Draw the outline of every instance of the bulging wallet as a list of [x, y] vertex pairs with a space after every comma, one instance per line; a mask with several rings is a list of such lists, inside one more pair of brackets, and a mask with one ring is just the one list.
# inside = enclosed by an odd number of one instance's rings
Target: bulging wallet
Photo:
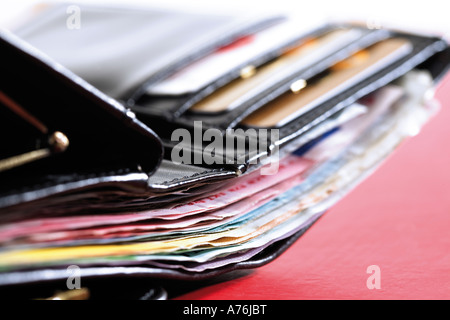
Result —
[[6, 290], [17, 286], [45, 284], [65, 287], [73, 269], [81, 279], [146, 278], [157, 281], [205, 280], [235, 270], [259, 267], [275, 259], [312, 226], [331, 206], [371, 173], [407, 137], [415, 133], [438, 109], [432, 95], [433, 89], [446, 72], [450, 61], [449, 45], [443, 38], [352, 23], [334, 23], [307, 30], [298, 22], [279, 16], [250, 17], [163, 10], [57, 5], [43, 8], [21, 28], [0, 32], [0, 128], [3, 137], [0, 159], [0, 286]]

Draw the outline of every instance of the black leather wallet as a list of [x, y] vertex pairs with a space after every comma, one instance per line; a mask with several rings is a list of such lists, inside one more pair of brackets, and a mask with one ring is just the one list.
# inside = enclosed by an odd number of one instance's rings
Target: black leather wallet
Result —
[[[0, 152], [0, 223], [10, 223], [33, 217], [48, 217], [69, 214], [85, 215], [92, 211], [106, 212], [155, 208], [186, 199], [195, 199], [261, 167], [276, 153], [280, 158], [320, 137], [338, 124], [343, 113], [361, 99], [395, 81], [414, 70], [426, 71], [436, 84], [449, 67], [450, 51], [448, 44], [441, 38], [385, 29], [372, 29], [358, 24], [331, 24], [306, 32], [295, 32], [243, 59], [224, 72], [219, 72], [193, 91], [176, 93], [158, 92], [155, 88], [166, 80], [217, 51], [266, 31], [282, 26], [287, 21], [282, 17], [251, 18], [164, 11], [103, 8], [82, 6], [83, 26], [80, 30], [69, 30], [65, 25], [65, 6], [56, 6], [46, 10], [13, 34], [6, 31], [0, 32], [0, 127], [3, 143]], [[318, 83], [342, 62], [387, 40], [401, 41], [395, 56], [388, 61], [373, 64], [353, 82], [346, 82], [316, 99], [300, 112], [293, 113], [277, 122], [259, 125], [251, 117], [288, 96], [307, 85]], [[212, 127], [225, 135], [231, 129], [277, 129], [280, 134], [256, 151], [249, 147], [249, 136], [237, 133], [235, 138], [244, 140], [243, 146], [214, 155], [225, 160], [220, 163], [206, 163], [204, 159], [194, 164], [178, 164], [171, 161], [172, 152], [179, 142], [172, 139], [173, 131], [182, 128], [193, 134], [200, 120], [202, 124], [201, 134]], [[347, 36], [334, 44], [332, 50], [320, 51], [305, 64], [294, 64], [281, 75], [272, 77], [254, 88], [229, 108], [212, 112], [195, 110], [196, 105], [234, 83], [246, 78], [246, 72], [253, 73], [265, 68], [280, 57], [313, 39], [336, 32], [349, 32]], [[83, 278], [94, 278], [128, 274], [165, 279], [194, 280], [207, 279], [232, 270], [258, 267], [274, 259], [283, 252], [316, 221], [311, 219], [308, 225], [285, 238], [272, 244], [248, 260], [201, 272], [191, 272], [153, 266], [89, 266], [82, 269]], [[63, 279], [67, 276], [64, 268], [42, 268], [37, 270], [0, 273], [0, 284], [6, 285]], [[207, 143], [190, 146], [191, 158], [202, 152]]]

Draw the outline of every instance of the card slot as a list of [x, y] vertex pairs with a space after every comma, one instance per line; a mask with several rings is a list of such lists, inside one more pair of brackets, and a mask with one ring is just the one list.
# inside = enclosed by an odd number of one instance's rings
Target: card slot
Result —
[[[392, 62], [389, 66], [385, 67], [361, 81], [354, 84], [349, 88], [335, 95], [311, 110], [285, 124], [279, 128], [279, 139], [267, 150], [271, 150], [275, 144], [282, 150], [285, 146], [299, 138], [308, 134], [312, 130], [338, 114], [348, 107], [354, 104], [360, 99], [377, 90], [391, 83], [408, 72], [420, 66], [427, 66], [432, 65], [433, 57], [438, 59], [439, 53], [444, 50], [447, 46], [445, 42], [439, 39], [414, 37], [407, 36], [400, 34], [393, 34], [393, 39], [401, 37], [405, 38], [413, 44], [411, 52], [404, 56]], [[246, 173], [259, 165], [255, 164], [250, 165], [247, 162], [244, 169]], [[253, 127], [241, 125], [237, 127], [245, 130]], [[258, 154], [256, 158], [264, 158], [265, 154]]]
[[248, 126], [255, 127], [280, 127], [319, 105], [340, 92], [347, 90], [372, 74], [388, 66], [397, 60], [405, 56], [412, 51], [412, 45], [406, 38], [392, 38], [380, 42], [358, 52], [347, 59], [339, 62], [320, 74], [307, 81], [300, 80], [292, 84], [289, 91], [264, 106], [244, 119], [242, 123]]
[[[280, 139], [278, 143], [280, 147], [292, 141], [312, 128], [353, 103], [382, 87], [394, 81], [424, 63], [431, 64], [431, 60], [447, 47], [445, 41], [435, 38], [425, 38], [410, 36], [406, 36], [414, 45], [413, 51], [405, 57], [397, 61], [388, 67], [364, 80], [359, 83], [322, 104], [318, 107], [308, 112], [280, 128]], [[406, 37], [403, 34], [394, 34], [394, 36], [399, 36]]]
[[[236, 82], [240, 82], [242, 79], [246, 83], [257, 82], [260, 74], [260, 70], [271, 68], [272, 63], [277, 64], [280, 57], [287, 54], [289, 52], [294, 51], [307, 42], [324, 34], [333, 32], [334, 31], [338, 32], [341, 28], [337, 26], [326, 26], [309, 32], [305, 34], [297, 35], [289, 37], [286, 41], [280, 44], [274, 45], [268, 50], [259, 53], [250, 59], [246, 60], [242, 62], [234, 68], [228, 69], [225, 74], [217, 78], [210, 82], [206, 86], [189, 97], [184, 103], [180, 105], [174, 116], [178, 117], [187, 112], [195, 112], [195, 114], [206, 114], [210, 115], [228, 111], [226, 107], [216, 108], [213, 110], [204, 106], [209, 104], [209, 100], [216, 100], [217, 92]], [[252, 86], [247, 84], [241, 91], [242, 94], [249, 90]], [[199, 107], [201, 103], [204, 107]]]
[[[287, 39], [276, 44], [269, 43], [269, 49], [259, 50], [260, 45], [254, 41], [245, 41], [249, 36], [248, 34], [238, 39], [233, 43], [218, 49], [200, 60], [189, 65], [185, 65], [180, 71], [172, 73], [158, 83], [148, 86], [146, 93], [142, 94], [136, 102], [131, 107], [135, 112], [157, 116], [162, 116], [173, 119], [179, 117], [194, 105], [213, 93], [217, 90], [235, 80], [246, 76], [245, 74], [253, 69], [261, 66], [278, 57], [288, 50], [298, 45], [298, 43], [310, 38], [315, 37], [325, 32], [330, 30], [331, 26], [324, 26], [301, 35], [293, 34], [284, 37]], [[236, 50], [248, 48], [249, 45], [254, 46], [253, 51], [255, 51], [249, 59], [242, 59], [239, 55], [237, 63], [233, 62], [236, 66], [228, 68], [228, 63], [219, 71], [215, 70], [221, 67], [221, 61], [213, 56], [219, 52], [225, 52], [225, 55], [231, 51], [235, 60]], [[192, 82], [196, 83], [200, 77], [202, 82], [206, 81], [198, 75], [200, 63], [200, 69], [204, 69], [209, 65], [213, 64], [203, 75], [212, 78], [203, 86], [198, 88], [192, 93], [187, 93], [182, 91], [180, 87], [192, 86]], [[260, 32], [256, 32], [251, 35], [253, 37], [257, 36], [261, 33], [268, 32], [275, 35], [281, 26], [276, 25], [265, 29]], [[180, 90], [178, 94], [170, 94], [171, 90]], [[213, 70], [212, 74], [217, 76], [211, 77], [211, 70]], [[281, 27], [286, 29], [290, 25]], [[338, 28], [333, 25], [333, 29]], [[238, 43], [244, 43], [242, 46]]]
[[222, 30], [222, 34], [214, 39], [209, 39], [189, 52], [185, 53], [183, 57], [179, 58], [172, 63], [165, 66], [145, 79], [138, 88], [135, 88], [126, 101], [126, 103], [129, 107], [133, 107], [140, 99], [146, 96], [149, 89], [171, 76], [175, 73], [205, 57], [222, 47], [227, 46], [233, 43], [237, 40], [251, 35], [283, 21], [284, 17], [279, 16], [275, 17], [258, 19], [251, 21], [236, 23], [235, 28], [230, 28], [226, 31]]
[[[303, 135], [313, 128], [318, 126], [357, 101], [372, 92], [392, 82], [416, 67], [431, 68], [439, 58], [441, 52], [445, 52], [447, 45], [443, 40], [436, 38], [429, 38], [419, 37], [397, 33], [390, 33], [391, 38], [401, 37], [407, 39], [412, 45], [412, 51], [408, 54], [372, 75], [354, 84], [349, 88], [335, 94], [327, 99], [318, 106], [278, 128], [279, 130], [279, 139], [275, 144], [282, 147]], [[193, 128], [194, 121], [202, 120], [203, 129], [216, 128], [224, 130], [228, 127], [224, 125], [223, 117], [215, 117], [209, 116], [190, 118], [185, 115], [173, 121], [156, 121], [153, 117], [144, 118], [143, 121], [148, 121], [148, 124], [152, 126], [161, 137], [170, 140], [171, 134], [175, 128], [183, 127], [189, 130]], [[275, 93], [273, 97], [269, 97], [267, 101], [273, 101], [282, 94]], [[241, 128], [245, 130], [251, 127], [240, 124], [234, 128]], [[246, 164], [244, 170], [248, 171], [256, 165], [247, 166]], [[166, 151], [170, 151], [170, 146], [166, 146]], [[317, 76], [321, 73], [312, 73]]]
[[300, 44], [290, 48], [278, 57], [257, 68], [245, 68], [241, 72], [241, 76], [225, 86], [219, 89], [209, 96], [195, 104], [188, 111], [197, 113], [202, 112], [212, 114], [233, 109], [244, 101], [255, 95], [255, 92], [261, 91], [261, 88], [267, 87], [267, 83], [286, 78], [292, 71], [307, 67], [320, 59], [320, 57], [333, 51], [337, 48], [342, 47], [360, 37], [363, 31], [356, 29], [339, 28], [337, 29], [327, 30], [318, 35], [306, 37]]
[[339, 61], [343, 60], [360, 50], [389, 37], [389, 32], [386, 30], [370, 30], [357, 27], [357, 30], [363, 30], [363, 34], [356, 40], [338, 47], [331, 53], [323, 53], [305, 64], [300, 62], [295, 65], [286, 72], [279, 75], [268, 80], [262, 85], [258, 87], [241, 99], [233, 109], [220, 112], [216, 114], [204, 114], [188, 112], [178, 119], [179, 123], [188, 123], [194, 120], [203, 121], [206, 126], [223, 129], [236, 127], [243, 119], [276, 98], [291, 90], [292, 84], [301, 79], [308, 81], [324, 71]]

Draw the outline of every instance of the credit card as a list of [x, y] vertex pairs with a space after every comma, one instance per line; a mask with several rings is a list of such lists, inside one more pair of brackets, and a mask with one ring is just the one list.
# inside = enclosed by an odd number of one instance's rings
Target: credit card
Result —
[[[412, 45], [407, 39], [399, 38], [393, 38], [381, 41], [374, 45], [358, 52], [349, 58], [336, 64], [324, 73], [325, 75], [308, 84], [303, 80], [299, 80], [293, 84], [290, 91], [284, 94], [250, 115], [245, 119], [242, 123], [248, 126], [257, 127], [280, 127], [309, 111], [336, 95], [348, 89], [410, 53], [412, 49]], [[299, 83], [298, 88], [293, 87]]]
[[227, 110], [231, 110], [261, 91], [277, 77], [282, 79], [293, 69], [300, 70], [314, 64], [328, 56], [334, 52], [360, 37], [362, 31], [355, 29], [339, 29], [327, 33], [319, 37], [309, 39], [298, 46], [290, 50], [278, 58], [254, 70], [249, 68], [242, 76], [216, 91], [198, 103], [191, 107], [190, 111], [213, 113]]
[[[229, 45], [218, 49], [213, 53], [203, 58], [174, 74], [168, 78], [157, 84], [148, 88], [147, 94], [152, 95], [165, 95], [174, 96], [187, 94], [196, 92], [209, 84], [215, 80], [225, 75], [231, 70], [238, 68], [257, 57], [261, 56], [277, 47], [279, 47], [295, 38], [299, 28], [291, 23], [283, 23], [282, 25], [276, 26], [252, 35], [241, 38]], [[354, 41], [362, 33], [354, 31]]]

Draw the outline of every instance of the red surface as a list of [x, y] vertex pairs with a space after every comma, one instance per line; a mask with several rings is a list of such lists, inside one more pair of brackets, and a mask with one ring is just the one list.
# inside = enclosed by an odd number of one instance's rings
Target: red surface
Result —
[[[372, 299], [450, 299], [450, 77], [446, 77], [436, 93], [442, 105], [440, 113], [429, 122], [419, 135], [406, 141], [376, 172], [333, 208], [287, 251], [275, 261], [243, 277], [200, 289], [180, 297], [182, 299]], [[378, 265], [381, 271], [381, 289], [368, 290], [366, 283], [368, 278], [367, 266]]]

